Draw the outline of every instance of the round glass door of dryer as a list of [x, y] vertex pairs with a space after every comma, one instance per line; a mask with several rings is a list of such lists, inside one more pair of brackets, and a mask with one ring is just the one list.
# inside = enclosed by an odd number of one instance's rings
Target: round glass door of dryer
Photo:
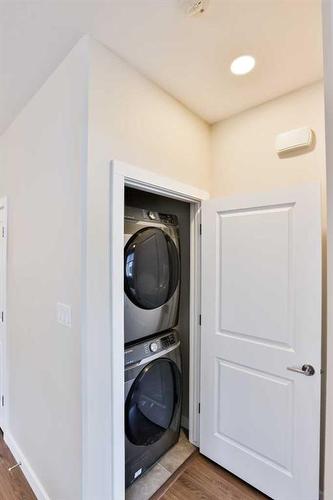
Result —
[[139, 374], [133, 383], [126, 399], [125, 408], [125, 429], [128, 440], [135, 445], [140, 446], [148, 446], [158, 441], [169, 428], [180, 403], [181, 397], [181, 376], [176, 364], [172, 360], [165, 358], [159, 358], [146, 366]]
[[160, 228], [152, 227], [148, 227], [140, 230], [133, 235], [125, 246], [124, 255], [124, 284], [125, 292], [129, 299], [138, 307], [149, 310], [160, 307], [167, 303], [176, 291], [180, 277], [180, 263], [178, 250], [174, 242], [168, 234]]

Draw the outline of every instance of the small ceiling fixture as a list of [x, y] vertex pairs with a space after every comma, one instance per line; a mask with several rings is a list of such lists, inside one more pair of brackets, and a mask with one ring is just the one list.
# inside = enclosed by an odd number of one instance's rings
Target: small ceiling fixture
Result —
[[250, 55], [242, 55], [233, 60], [230, 67], [231, 72], [236, 75], [244, 75], [250, 72], [254, 69], [256, 62], [254, 57]]
[[208, 6], [209, 2], [209, 0], [179, 0], [181, 6], [185, 12], [188, 16], [193, 16], [199, 14], [201, 14], [205, 12]]

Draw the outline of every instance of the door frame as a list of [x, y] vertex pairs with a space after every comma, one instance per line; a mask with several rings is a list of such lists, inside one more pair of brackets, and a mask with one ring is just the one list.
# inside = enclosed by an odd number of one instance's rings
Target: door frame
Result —
[[331, 167], [333, 158], [332, 136], [333, 128], [333, 66], [332, 62], [333, 52], [333, 8], [332, 1], [328, 0], [323, 0], [322, 6], [323, 45], [324, 65], [324, 109], [325, 113], [326, 161], [327, 221], [327, 296], [326, 304], [327, 308], [326, 321], [327, 319], [327, 332], [324, 341], [326, 344], [323, 351], [323, 362], [325, 370], [324, 374], [323, 395], [324, 399], [322, 424], [324, 437], [322, 443], [323, 492], [322, 497], [328, 500], [333, 497], [333, 477], [330, 472], [333, 462], [333, 398], [331, 397], [333, 385], [333, 308], [332, 304], [333, 294], [333, 176]]
[[190, 247], [190, 341], [189, 438], [195, 444], [199, 446], [200, 351], [200, 313], [201, 309], [200, 244], [201, 202], [209, 198], [208, 192], [120, 161], [115, 160], [88, 174], [86, 207], [87, 213], [87, 224], [83, 232], [86, 243], [84, 289], [84, 314], [82, 331], [82, 499], [87, 500], [93, 497], [123, 500], [125, 496], [124, 401], [124, 330], [123, 253], [124, 196], [126, 186], [190, 203], [191, 207]]
[[1, 239], [3, 237], [5, 241], [4, 244], [4, 252], [1, 258], [0, 254], [0, 267], [3, 271], [4, 281], [4, 295], [3, 312], [4, 318], [3, 325], [3, 365], [0, 369], [2, 369], [2, 387], [0, 387], [0, 405], [2, 405], [2, 396], [4, 399], [2, 429], [3, 433], [5, 433], [7, 429], [8, 417], [8, 391], [7, 350], [7, 232], [8, 210], [7, 198], [3, 196], [0, 200], [0, 210], [4, 210], [4, 235], [0, 235]]

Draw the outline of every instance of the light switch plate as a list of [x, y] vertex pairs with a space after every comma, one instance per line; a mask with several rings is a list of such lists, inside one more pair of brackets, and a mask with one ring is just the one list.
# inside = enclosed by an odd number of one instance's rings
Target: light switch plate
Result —
[[57, 303], [57, 322], [62, 325], [66, 327], [71, 328], [71, 306], [61, 303]]

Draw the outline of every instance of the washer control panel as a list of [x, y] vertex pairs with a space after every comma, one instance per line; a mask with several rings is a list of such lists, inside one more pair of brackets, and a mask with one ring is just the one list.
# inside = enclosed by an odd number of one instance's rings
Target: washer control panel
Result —
[[159, 217], [162, 223], [173, 225], [178, 225], [178, 219], [176, 215], [159, 213]]
[[173, 330], [172, 332], [165, 333], [157, 337], [141, 342], [135, 344], [126, 348], [125, 349], [125, 366], [135, 363], [137, 363], [146, 358], [148, 358], [153, 355], [168, 349], [174, 345], [179, 341], [179, 336], [177, 331]]
[[175, 344], [176, 342], [176, 337], [173, 333], [166, 336], [161, 339], [162, 346], [165, 350], [166, 349], [171, 346]]
[[154, 211], [126, 206], [125, 209], [125, 219], [134, 220], [139, 220], [155, 222], [162, 223], [167, 225], [178, 226], [178, 219], [177, 215], [164, 213]]
[[150, 351], [154, 353], [157, 352], [158, 348], [158, 344], [156, 342], [152, 342], [149, 346]]

